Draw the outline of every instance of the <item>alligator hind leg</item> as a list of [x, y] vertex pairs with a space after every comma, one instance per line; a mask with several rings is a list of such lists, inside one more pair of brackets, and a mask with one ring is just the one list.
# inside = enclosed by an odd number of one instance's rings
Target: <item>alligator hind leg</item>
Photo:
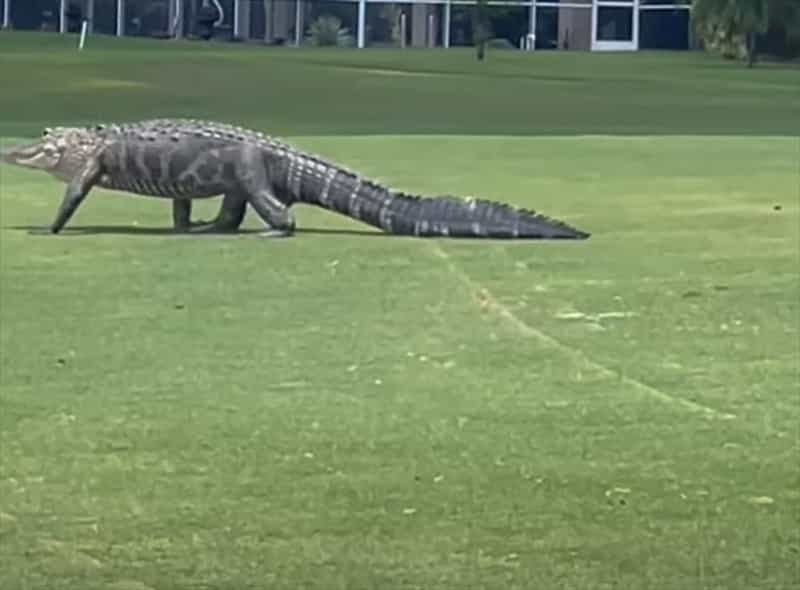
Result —
[[260, 218], [270, 229], [261, 235], [268, 237], [288, 237], [294, 233], [295, 225], [294, 216], [287, 206], [277, 198], [271, 188], [266, 167], [259, 150], [248, 147], [244, 147], [236, 164], [236, 171], [243, 194]]
[[212, 221], [192, 222], [190, 232], [193, 233], [225, 233], [234, 232], [238, 230], [242, 223], [246, 212], [247, 202], [247, 198], [239, 193], [231, 192], [224, 195], [217, 217]]
[[271, 192], [264, 188], [250, 195], [248, 200], [256, 212], [270, 229], [262, 234], [265, 237], [288, 237], [294, 233], [295, 225], [294, 217], [286, 206], [273, 196]]
[[188, 199], [173, 199], [172, 205], [173, 226], [176, 232], [186, 233], [197, 227], [211, 225], [215, 223], [214, 221], [210, 222], [206, 221], [191, 221], [192, 200]]

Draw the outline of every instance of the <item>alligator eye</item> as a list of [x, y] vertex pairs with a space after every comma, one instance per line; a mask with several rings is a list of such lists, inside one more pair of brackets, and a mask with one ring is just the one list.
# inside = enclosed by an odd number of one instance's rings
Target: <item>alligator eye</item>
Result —
[[48, 127], [49, 128], [45, 128], [42, 133], [42, 137], [46, 137], [51, 133], [52, 129]]

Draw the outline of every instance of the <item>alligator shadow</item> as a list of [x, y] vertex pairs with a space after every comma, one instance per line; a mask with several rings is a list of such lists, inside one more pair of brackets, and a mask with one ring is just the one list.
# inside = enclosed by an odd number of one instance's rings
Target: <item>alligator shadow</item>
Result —
[[[246, 235], [257, 236], [265, 232], [264, 228], [241, 228], [235, 232], [211, 232], [205, 233], [175, 232], [172, 227], [163, 227], [92, 225], [83, 226], [76, 225], [63, 228], [59, 236], [100, 235], [151, 236], [173, 236], [179, 238], [207, 238], [234, 237]], [[325, 235], [333, 235], [388, 238], [401, 237], [378, 231], [351, 229], [313, 228], [297, 228], [294, 234]], [[24, 225], [20, 226], [9, 226], [5, 228], [20, 231], [25, 231], [32, 235], [50, 235], [49, 227], [45, 226], [35, 226]]]

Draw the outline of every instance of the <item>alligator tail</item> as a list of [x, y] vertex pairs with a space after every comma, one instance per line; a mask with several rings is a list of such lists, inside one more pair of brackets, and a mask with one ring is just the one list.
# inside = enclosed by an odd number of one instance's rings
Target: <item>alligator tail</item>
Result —
[[338, 212], [394, 235], [432, 237], [515, 239], [587, 239], [591, 234], [558, 220], [550, 218], [531, 210], [516, 208], [510, 205], [483, 199], [463, 198], [449, 195], [433, 197], [416, 196], [390, 190], [376, 183], [350, 176], [349, 181], [333, 183], [313, 204]]

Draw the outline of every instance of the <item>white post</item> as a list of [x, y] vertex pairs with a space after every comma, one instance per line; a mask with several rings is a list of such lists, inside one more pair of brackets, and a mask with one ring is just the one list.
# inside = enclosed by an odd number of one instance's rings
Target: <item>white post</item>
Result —
[[640, 4], [639, 0], [634, 0], [632, 8], [633, 27], [632, 32], [632, 39], [634, 50], [639, 51], [639, 20]]
[[125, 0], [117, 0], [117, 8], [116, 31], [116, 35], [119, 37], [123, 36], [125, 31]]
[[295, 46], [300, 47], [302, 39], [302, 0], [296, 0], [295, 23]]
[[427, 43], [428, 47], [435, 47], [435, 17], [433, 13], [429, 13], [428, 17], [427, 38]]
[[183, 0], [174, 0], [173, 9], [171, 12], [174, 12], [172, 22], [169, 23], [169, 29], [172, 35], [175, 39], [179, 39], [183, 37]]
[[267, 43], [271, 44], [273, 40], [274, 22], [274, 0], [264, 0], [264, 11], [265, 19], [263, 40]]
[[235, 0], [234, 17], [235, 34], [242, 40], [246, 40], [250, 39], [251, 25], [251, 13], [253, 6], [252, 2], [249, 0]]
[[86, 19], [88, 22], [87, 29], [87, 33], [94, 33], [93, 25], [95, 10], [95, 0], [87, 0], [87, 8]]
[[5, 0], [3, 12], [2, 28], [7, 29], [10, 27], [10, 12], [11, 4], [12, 0]]
[[66, 16], [67, 6], [67, 0], [60, 0], [59, 11], [59, 31], [62, 35], [67, 32], [67, 20]]
[[536, 34], [537, 10], [536, 5], [536, 0], [530, 0], [529, 17], [529, 29], [528, 33], [534, 35]]
[[83, 19], [82, 24], [79, 45], [79, 50], [83, 50], [84, 48], [87, 33], [88, 25], [88, 21]]
[[400, 15], [400, 33], [401, 41], [400, 45], [402, 49], [406, 47], [406, 15], [404, 11]]
[[240, 6], [238, 0], [234, 0], [233, 5], [233, 37], [235, 38], [239, 37], [239, 30], [240, 22], [239, 24], [240, 12]]
[[443, 44], [444, 48], [450, 48], [450, 34], [451, 4], [450, 0], [446, 0], [444, 7], [443, 30]]
[[357, 33], [358, 41], [358, 48], [364, 48], [365, 42], [365, 29], [366, 7], [366, 0], [358, 0], [358, 29]]

